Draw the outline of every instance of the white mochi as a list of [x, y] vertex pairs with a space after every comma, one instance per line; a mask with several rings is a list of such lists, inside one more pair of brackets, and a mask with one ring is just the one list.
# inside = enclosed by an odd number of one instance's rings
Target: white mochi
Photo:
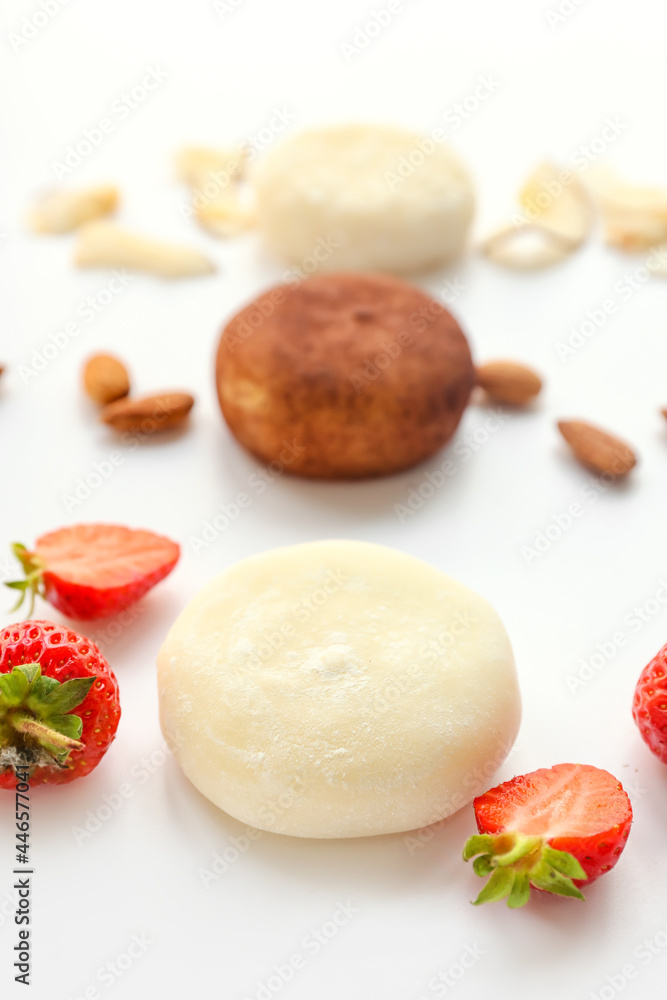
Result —
[[354, 541], [324, 541], [281, 548], [245, 559], [214, 578], [190, 603], [172, 627], [158, 656], [160, 711], [164, 736], [189, 779], [210, 800], [243, 823], [265, 830], [302, 837], [333, 838], [377, 835], [419, 828], [452, 814], [485, 788], [513, 745], [520, 721], [520, 698], [510, 642], [496, 613], [482, 597], [422, 561], [386, 547]]
[[448, 145], [403, 129], [386, 126], [350, 125], [307, 130], [289, 138], [260, 158], [253, 176], [261, 227], [272, 250], [296, 268], [299, 278], [319, 270], [374, 270], [401, 273], [418, 272], [450, 262], [463, 252], [474, 211], [474, 193], [469, 173]]

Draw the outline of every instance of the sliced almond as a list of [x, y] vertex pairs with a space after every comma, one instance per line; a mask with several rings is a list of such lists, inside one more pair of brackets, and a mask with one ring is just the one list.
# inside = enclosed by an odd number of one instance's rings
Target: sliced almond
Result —
[[91, 399], [97, 403], [105, 406], [128, 395], [130, 390], [130, 384], [128, 372], [122, 362], [114, 356], [106, 354], [97, 354], [88, 359], [84, 366], [83, 373], [83, 381], [86, 392]]
[[198, 188], [209, 182], [216, 182], [216, 175], [222, 175], [219, 182], [226, 177], [238, 180], [243, 176], [246, 164], [246, 154], [242, 148], [216, 149], [200, 147], [185, 147], [177, 153], [175, 159], [177, 171], [180, 179], [191, 187]]
[[494, 233], [479, 248], [493, 262], [515, 270], [536, 270], [558, 263], [570, 255], [575, 248], [571, 242], [551, 230], [536, 224], [528, 224], [518, 228], [511, 224]]
[[582, 421], [560, 421], [557, 426], [560, 432], [571, 448], [575, 456], [581, 463], [599, 474], [608, 474], [618, 478], [624, 476], [636, 465], [637, 459], [635, 453], [626, 443], [598, 427]]
[[571, 176], [567, 184], [560, 180], [561, 170], [549, 163], [542, 163], [530, 176], [525, 183], [519, 195], [520, 204], [530, 220], [560, 236], [565, 240], [571, 242], [575, 248], [581, 245], [589, 235], [593, 222], [593, 210], [590, 197], [585, 187], [575, 176]]
[[605, 237], [608, 244], [630, 252], [652, 247], [667, 241], [667, 190], [628, 184], [607, 168], [592, 168], [587, 175], [587, 183], [599, 207], [605, 227]]
[[189, 394], [181, 392], [165, 392], [136, 399], [128, 398], [119, 400], [106, 406], [101, 414], [101, 420], [119, 432], [128, 431], [149, 435], [171, 429], [182, 424], [187, 417], [194, 404], [194, 398]]
[[232, 237], [255, 226], [257, 222], [257, 214], [254, 209], [243, 205], [238, 197], [228, 196], [203, 205], [195, 211], [200, 224], [214, 235], [225, 238]]
[[540, 377], [533, 369], [512, 361], [499, 360], [486, 363], [476, 368], [476, 382], [486, 393], [493, 400], [502, 404], [517, 406], [525, 405], [538, 395], [542, 387], [542, 381]]
[[55, 234], [68, 232], [91, 220], [115, 211], [119, 198], [118, 189], [112, 186], [101, 186], [96, 188], [70, 190], [58, 189], [45, 193], [34, 206], [29, 215], [29, 223], [34, 232]]
[[561, 180], [562, 172], [552, 164], [544, 163], [533, 172], [522, 187], [519, 198], [524, 214], [486, 239], [481, 246], [482, 252], [495, 262], [507, 267], [526, 270], [542, 268], [559, 262], [579, 247], [589, 235], [593, 220], [592, 206], [588, 193], [576, 177], [571, 176], [568, 183]]
[[187, 247], [159, 242], [126, 231], [109, 222], [100, 221], [87, 224], [80, 230], [75, 253], [75, 263], [81, 267], [97, 267], [126, 268], [143, 271], [169, 278], [178, 278], [210, 273], [216, 270], [215, 264], [208, 258], [197, 251]]

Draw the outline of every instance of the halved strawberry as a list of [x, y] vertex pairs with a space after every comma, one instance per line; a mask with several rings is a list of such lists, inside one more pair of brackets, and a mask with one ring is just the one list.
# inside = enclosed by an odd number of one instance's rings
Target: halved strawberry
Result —
[[97, 766], [114, 738], [120, 717], [120, 708], [116, 678], [96, 645], [81, 635], [48, 621], [27, 620], [0, 630], [0, 788], [14, 789], [17, 781], [14, 773], [28, 771], [31, 783], [64, 783], [88, 774]]
[[663, 763], [667, 763], [667, 645], [665, 645], [642, 671], [636, 686], [632, 709], [633, 717], [644, 740], [651, 750]]
[[578, 887], [586, 880], [588, 884], [614, 867], [626, 843], [632, 821], [631, 803], [620, 782], [608, 772], [589, 765], [561, 764], [548, 769], [541, 769], [500, 784], [473, 801], [479, 834], [469, 838], [464, 849], [464, 861], [476, 857], [472, 867], [479, 876], [491, 876], [474, 904], [507, 898], [507, 906], [517, 908], [529, 900], [531, 886], [560, 895], [585, 899]]
[[173, 569], [180, 555], [180, 547], [171, 540], [148, 531], [107, 524], [88, 524], [68, 527], [38, 537], [33, 551], [28, 551], [23, 545], [15, 544], [12, 549], [24, 568], [26, 579], [6, 584], [22, 593], [14, 610], [18, 610], [27, 593], [31, 595], [30, 616], [33, 610], [35, 594], [39, 594], [66, 615], [84, 620], [115, 615], [138, 600]]

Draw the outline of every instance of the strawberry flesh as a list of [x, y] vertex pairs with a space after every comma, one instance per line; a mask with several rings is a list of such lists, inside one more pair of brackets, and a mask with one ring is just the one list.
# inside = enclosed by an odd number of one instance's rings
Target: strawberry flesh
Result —
[[170, 540], [151, 532], [112, 525], [88, 524], [69, 527], [43, 535], [37, 540], [33, 554], [43, 566], [42, 577], [45, 598], [63, 613], [73, 618], [90, 619], [114, 615], [136, 601], [171, 572], [179, 559], [180, 547]]
[[[629, 798], [616, 778], [608, 772], [588, 765], [560, 764], [548, 769], [541, 769], [500, 784], [474, 800], [475, 816], [480, 837], [470, 837], [463, 856], [467, 860], [479, 854], [477, 874], [491, 874], [499, 881], [499, 868], [506, 864], [525, 881], [525, 899], [516, 901], [510, 896], [507, 905], [521, 905], [528, 899], [528, 885], [565, 895], [583, 897], [579, 889], [614, 867], [626, 843], [632, 821], [632, 810]], [[479, 902], [501, 897], [502, 885], [497, 895], [480, 895]], [[555, 888], [548, 888], [551, 878]], [[554, 864], [556, 875], [549, 867]]]

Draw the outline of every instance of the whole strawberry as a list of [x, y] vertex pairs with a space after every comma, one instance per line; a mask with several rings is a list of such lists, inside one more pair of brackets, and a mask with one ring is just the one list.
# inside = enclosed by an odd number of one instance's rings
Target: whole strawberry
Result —
[[584, 881], [588, 884], [614, 867], [626, 843], [632, 821], [631, 803], [619, 781], [608, 772], [588, 765], [562, 764], [516, 777], [495, 787], [473, 801], [479, 834], [470, 837], [465, 846], [463, 856], [466, 861], [474, 857], [473, 868], [479, 876], [491, 876], [474, 904], [504, 899], [511, 908], [523, 906], [529, 899], [531, 887], [559, 895], [585, 899], [579, 887]]
[[637, 725], [644, 740], [652, 751], [662, 762], [667, 763], [667, 645], [665, 645], [642, 671], [635, 689], [632, 710], [634, 720]]
[[19, 608], [28, 593], [32, 599], [28, 614], [32, 614], [35, 595], [40, 595], [67, 616], [87, 620], [115, 615], [136, 601], [172, 571], [180, 556], [180, 547], [171, 540], [148, 531], [114, 525], [88, 524], [68, 527], [38, 537], [32, 552], [18, 542], [12, 548], [26, 575], [25, 579], [6, 583], [10, 587], [22, 593], [13, 611]]
[[98, 648], [89, 640], [70, 630], [46, 621], [28, 620], [0, 630], [0, 787], [13, 789], [16, 783], [15, 769], [28, 770], [32, 785], [40, 782], [57, 784], [67, 782], [90, 773], [102, 759], [115, 735], [120, 716], [117, 681]]

